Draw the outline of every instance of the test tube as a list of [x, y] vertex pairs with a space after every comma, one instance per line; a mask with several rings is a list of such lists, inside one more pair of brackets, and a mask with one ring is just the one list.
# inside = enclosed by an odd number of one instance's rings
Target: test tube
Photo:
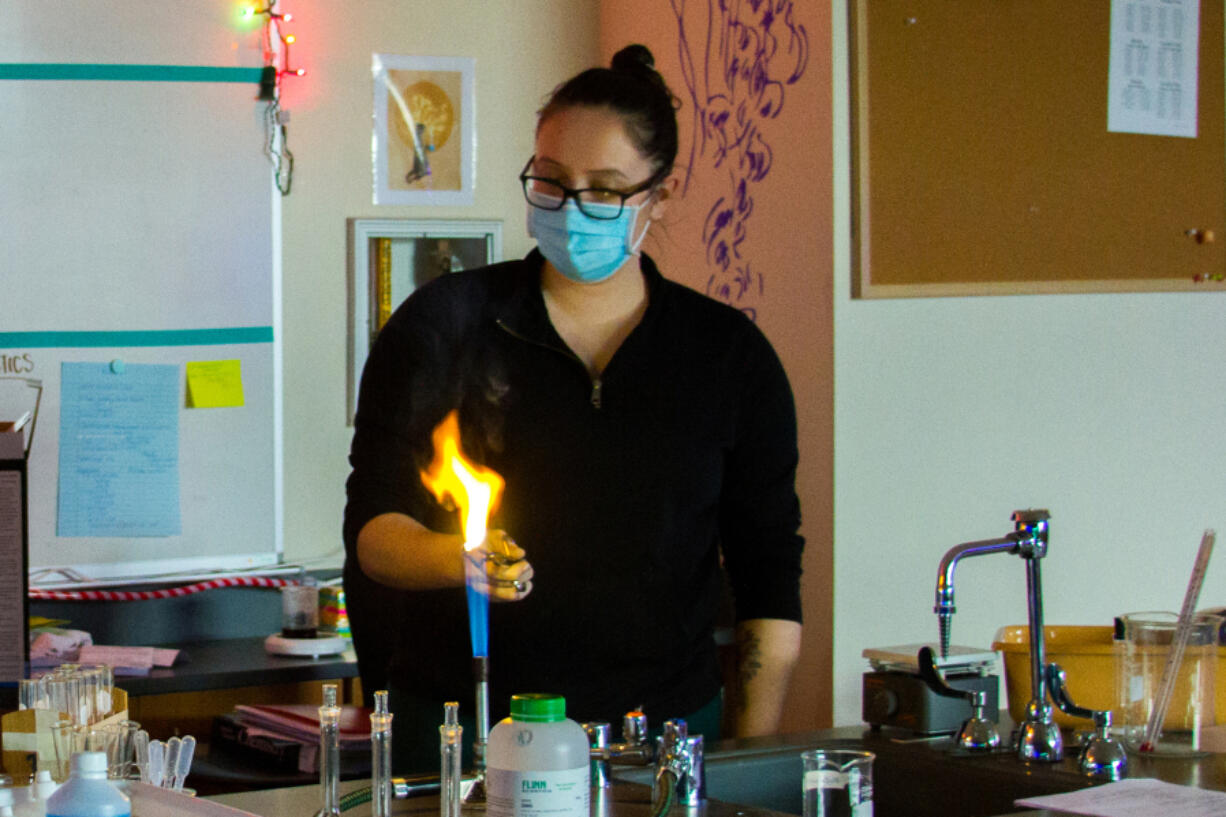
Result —
[[50, 707], [46, 698], [46, 677], [41, 677], [30, 679], [19, 679], [19, 709], [46, 709]]
[[99, 720], [97, 708], [99, 681], [99, 675], [90, 667], [84, 667], [76, 673], [79, 685], [79, 695], [78, 704], [81, 713], [80, 718], [83, 725], [93, 725]]
[[461, 804], [460, 789], [462, 770], [462, 735], [463, 727], [458, 724], [458, 702], [447, 702], [444, 706], [444, 723], [439, 727], [440, 737], [440, 817], [461, 817]]
[[85, 673], [94, 679], [93, 684], [95, 695], [95, 708], [97, 720], [102, 720], [112, 714], [113, 698], [113, 669], [109, 664], [90, 665], [84, 669]]
[[337, 684], [327, 683], [323, 685], [323, 704], [318, 708], [320, 728], [320, 768], [321, 808], [316, 817], [340, 817], [341, 813], [339, 803], [339, 722], [341, 710], [337, 703]]
[[48, 692], [52, 710], [64, 714], [76, 724], [81, 724], [80, 687], [79, 678], [74, 674], [65, 673], [57, 670], [48, 682]]
[[391, 756], [392, 726], [393, 715], [388, 711], [388, 690], [379, 690], [374, 693], [374, 710], [370, 716], [371, 726], [372, 770], [372, 817], [387, 817], [391, 814], [392, 786]]

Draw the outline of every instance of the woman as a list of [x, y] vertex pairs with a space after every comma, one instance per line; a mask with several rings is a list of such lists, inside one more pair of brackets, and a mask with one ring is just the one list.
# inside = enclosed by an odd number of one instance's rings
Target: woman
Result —
[[[673, 195], [677, 132], [673, 98], [644, 46], [629, 46], [614, 57], [611, 68], [588, 69], [557, 88], [539, 114], [534, 153], [520, 176], [528, 206], [528, 230], [539, 246], [524, 259], [442, 277], [417, 290], [394, 314], [375, 342], [363, 375], [352, 451], [345, 524], [347, 590], [357, 648], [367, 667], [387, 665], [396, 722], [396, 772], [437, 767], [437, 727], [445, 700], [473, 700], [458, 515], [438, 505], [418, 477], [431, 458], [430, 432], [451, 409], [459, 409], [465, 453], [505, 477], [505, 493], [490, 526], [514, 536], [509, 560], [487, 562], [495, 604], [490, 609], [491, 708], [499, 719], [514, 692], [549, 691], [565, 694], [570, 718], [619, 722], [623, 712], [641, 707], [653, 725], [684, 716], [692, 733], [717, 738], [721, 716], [721, 678], [713, 632], [725, 566], [736, 601], [739, 657], [735, 730], [739, 736], [774, 732], [800, 636], [798, 503], [793, 485], [797, 458], [794, 408], [786, 376], [764, 336], [740, 312], [666, 280], [639, 247]], [[367, 591], [380, 594], [377, 610], [360, 610]]]

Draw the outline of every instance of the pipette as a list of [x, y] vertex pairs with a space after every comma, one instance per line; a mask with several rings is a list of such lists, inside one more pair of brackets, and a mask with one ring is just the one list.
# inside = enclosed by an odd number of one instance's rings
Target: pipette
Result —
[[320, 734], [319, 766], [320, 770], [321, 804], [317, 817], [340, 817], [339, 796], [339, 721], [342, 709], [337, 705], [338, 696], [338, 684], [326, 683], [322, 685], [323, 703], [318, 709]]
[[391, 768], [392, 714], [389, 710], [389, 694], [387, 690], [379, 690], [374, 692], [374, 711], [370, 714], [371, 732], [372, 762], [371, 784], [372, 792], [372, 817], [388, 817], [391, 813], [392, 787]]
[[149, 783], [149, 740], [148, 733], [142, 729], [138, 730], [134, 738], [134, 761], [137, 767], [140, 781], [145, 783]]
[[1146, 729], [1145, 738], [1138, 749], [1142, 752], [1154, 752], [1159, 738], [1193, 624], [1195, 609], [1215, 540], [1215, 531], [1209, 528], [1203, 534], [1174, 634], [1170, 651], [1163, 672], [1157, 699]]
[[164, 788], [171, 788], [173, 785], [174, 777], [177, 769], [182, 743], [182, 739], [177, 736], [173, 736], [167, 740], [165, 753], [164, 764], [160, 786]]
[[147, 774], [147, 781], [151, 786], [160, 787], [162, 783], [165, 759], [165, 745], [159, 740], [149, 740], [148, 745]]
[[197, 741], [194, 736], [188, 735], [183, 738], [180, 747], [173, 780], [171, 787], [174, 791], [182, 791], [185, 781], [190, 770]]

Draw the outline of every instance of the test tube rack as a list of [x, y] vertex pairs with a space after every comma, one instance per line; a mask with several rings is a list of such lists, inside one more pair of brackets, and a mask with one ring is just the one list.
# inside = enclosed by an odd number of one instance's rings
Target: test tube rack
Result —
[[[68, 714], [42, 709], [24, 709], [0, 715], [0, 749], [2, 753], [4, 772], [16, 779], [26, 779], [38, 769], [49, 769], [55, 766], [55, 752], [52, 740], [52, 727], [58, 719], [67, 718]], [[115, 687], [112, 691], [112, 714], [95, 725], [100, 726], [115, 724], [128, 719], [128, 697], [125, 690]]]

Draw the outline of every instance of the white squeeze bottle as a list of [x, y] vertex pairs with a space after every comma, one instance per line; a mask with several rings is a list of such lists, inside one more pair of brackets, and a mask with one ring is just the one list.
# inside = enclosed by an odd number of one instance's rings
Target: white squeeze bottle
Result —
[[590, 766], [588, 738], [581, 725], [565, 717], [565, 699], [559, 695], [525, 694], [511, 697], [511, 716], [497, 724], [490, 732], [487, 745], [486, 808], [489, 817], [588, 817], [590, 798]]
[[72, 755], [69, 779], [50, 796], [46, 803], [46, 817], [131, 817], [131, 805], [129, 799], [107, 780], [107, 755], [103, 752], [80, 752]]
[[51, 778], [49, 769], [42, 769], [37, 772], [36, 776], [26, 791], [26, 798], [14, 804], [14, 817], [44, 817], [48, 798], [59, 787]]

